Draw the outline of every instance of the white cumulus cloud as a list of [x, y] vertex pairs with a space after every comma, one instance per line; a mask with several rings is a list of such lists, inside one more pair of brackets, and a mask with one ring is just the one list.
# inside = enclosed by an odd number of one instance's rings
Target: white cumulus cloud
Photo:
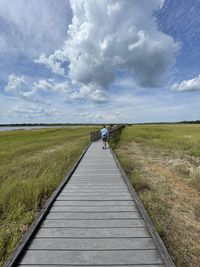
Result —
[[44, 80], [40, 80], [36, 83], [33, 83], [32, 91], [36, 93], [41, 90], [41, 91], [56, 92], [68, 95], [70, 93], [70, 89], [69, 85], [67, 81], [63, 82], [57, 82], [53, 79], [42, 79]]
[[189, 80], [185, 80], [180, 83], [176, 83], [172, 85], [171, 89], [174, 91], [184, 92], [187, 91], [199, 91], [200, 89], [200, 75], [198, 75], [198, 76], [194, 78]]
[[63, 97], [67, 102], [71, 102], [75, 100], [80, 101], [90, 100], [97, 103], [102, 103], [107, 101], [107, 95], [106, 91], [98, 87], [98, 85], [92, 84], [89, 86], [83, 86], [79, 88], [73, 88], [70, 82], [66, 81], [62, 82], [58, 82], [53, 79], [42, 79], [37, 82], [32, 83], [28, 83], [24, 76], [18, 76], [11, 74], [8, 78], [8, 82], [4, 89], [7, 94], [13, 95], [27, 100], [33, 102], [41, 102], [48, 103], [43, 100], [44, 96], [40, 94], [47, 92], [47, 97], [54, 93], [59, 95]]
[[45, 53], [42, 53], [39, 58], [34, 60], [35, 63], [37, 63], [41, 64], [45, 66], [49, 69], [54, 73], [64, 76], [65, 74], [65, 69], [61, 66], [66, 60], [66, 58], [64, 57], [62, 52], [58, 50], [58, 51], [55, 52], [54, 55], [50, 55], [48, 58]]
[[31, 101], [40, 102], [44, 102], [40, 98], [40, 93], [42, 92], [55, 93], [61, 94], [67, 97], [69, 95], [72, 93], [68, 83], [67, 81], [63, 82], [57, 82], [53, 79], [42, 79], [37, 82], [30, 84], [28, 82], [25, 78], [24, 76], [17, 76], [13, 74], [11, 74], [8, 78], [8, 82], [4, 89], [5, 92], [11, 95], [17, 96], [24, 99]]
[[8, 82], [4, 89], [5, 92], [11, 95], [18, 96], [24, 98], [26, 98], [26, 93], [27, 95], [30, 91], [26, 88], [28, 87], [26, 82], [24, 76], [17, 76], [13, 74], [11, 74], [8, 78]]
[[40, 58], [36, 61], [45, 65], [53, 71], [59, 74], [63, 74], [64, 70], [61, 66], [65, 61], [68, 62], [68, 75], [75, 84], [82, 88], [79, 94], [86, 91], [85, 86], [90, 91], [92, 87], [94, 91], [98, 90], [104, 92], [115, 80], [117, 71], [124, 71], [129, 73], [140, 86], [145, 87], [155, 87], [160, 85], [166, 72], [175, 63], [175, 55], [179, 48], [178, 44], [174, 42], [173, 38], [159, 31], [153, 15], [154, 10], [161, 8], [163, 1], [159, 0], [144, 0], [136, 1], [128, 0], [124, 1], [120, 0], [98, 0], [94, 1], [88, 0], [75, 0], [70, 1], [73, 14], [72, 22], [68, 28], [68, 37], [63, 48], [56, 51], [53, 55], [47, 56], [42, 54]]
[[22, 90], [22, 85], [26, 84], [24, 78], [24, 76], [17, 76], [13, 74], [11, 74], [8, 78], [8, 83], [5, 88], [5, 92], [10, 93], [18, 94], [19, 92], [19, 95]]
[[69, 94], [69, 99], [72, 100], [87, 100], [87, 99], [97, 103], [103, 103], [107, 101], [107, 92], [100, 87], [96, 84], [90, 83], [92, 84], [87, 85], [83, 85], [80, 89], [75, 91], [70, 95]]
[[91, 86], [83, 86], [79, 88], [73, 88], [73, 87], [68, 81], [62, 82], [57, 82], [53, 79], [48, 79], [46, 80], [40, 80], [36, 83], [34, 83], [32, 89], [29, 93], [31, 94], [29, 95], [35, 95], [40, 91], [46, 91], [52, 93], [58, 93], [62, 94], [65, 98], [65, 100], [70, 102], [74, 100], [81, 100], [79, 101], [91, 100], [94, 102], [99, 103], [106, 102], [107, 100], [107, 96], [106, 91], [100, 90], [102, 89], [97, 86], [92, 84], [89, 85]]

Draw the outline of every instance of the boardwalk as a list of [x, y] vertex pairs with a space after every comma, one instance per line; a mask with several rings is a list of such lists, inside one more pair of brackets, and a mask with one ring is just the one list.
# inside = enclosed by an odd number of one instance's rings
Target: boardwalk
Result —
[[19, 264], [17, 266], [29, 267], [33, 266], [38, 267], [53, 266], [71, 266], [75, 267], [82, 266], [107, 266], [162, 267], [166, 266], [142, 216], [134, 199], [130, 192], [114, 159], [109, 149], [102, 151], [100, 141], [92, 143], [88, 150], [68, 183], [59, 195], [53, 205], [49, 213], [31, 242]]

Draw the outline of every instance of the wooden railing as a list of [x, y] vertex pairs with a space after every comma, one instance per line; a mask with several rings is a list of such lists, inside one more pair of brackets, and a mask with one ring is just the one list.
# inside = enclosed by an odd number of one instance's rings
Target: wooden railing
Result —
[[[101, 138], [100, 129], [95, 131], [90, 132], [90, 138], [92, 142], [97, 140]], [[112, 136], [120, 129], [126, 127], [123, 125], [117, 125], [115, 126], [106, 128], [109, 130], [109, 135]]]

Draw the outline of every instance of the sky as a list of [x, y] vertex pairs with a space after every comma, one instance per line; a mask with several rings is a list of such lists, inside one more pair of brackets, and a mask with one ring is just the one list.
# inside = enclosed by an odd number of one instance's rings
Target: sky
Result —
[[155, 122], [170, 122], [200, 119], [200, 0], [69, 0], [36, 0], [32, 1], [22, 0], [0, 0], [0, 124], [21, 123], [132, 123]]

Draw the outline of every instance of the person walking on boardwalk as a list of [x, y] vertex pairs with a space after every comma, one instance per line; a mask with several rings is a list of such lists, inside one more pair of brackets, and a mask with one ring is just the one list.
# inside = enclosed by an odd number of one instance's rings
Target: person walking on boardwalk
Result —
[[[104, 126], [106, 125], [103, 125], [103, 127], [100, 131], [101, 136], [103, 144], [103, 147], [101, 148], [106, 149], [108, 147], [109, 133], [108, 129]], [[106, 145], [107, 143], [107, 147]]]

